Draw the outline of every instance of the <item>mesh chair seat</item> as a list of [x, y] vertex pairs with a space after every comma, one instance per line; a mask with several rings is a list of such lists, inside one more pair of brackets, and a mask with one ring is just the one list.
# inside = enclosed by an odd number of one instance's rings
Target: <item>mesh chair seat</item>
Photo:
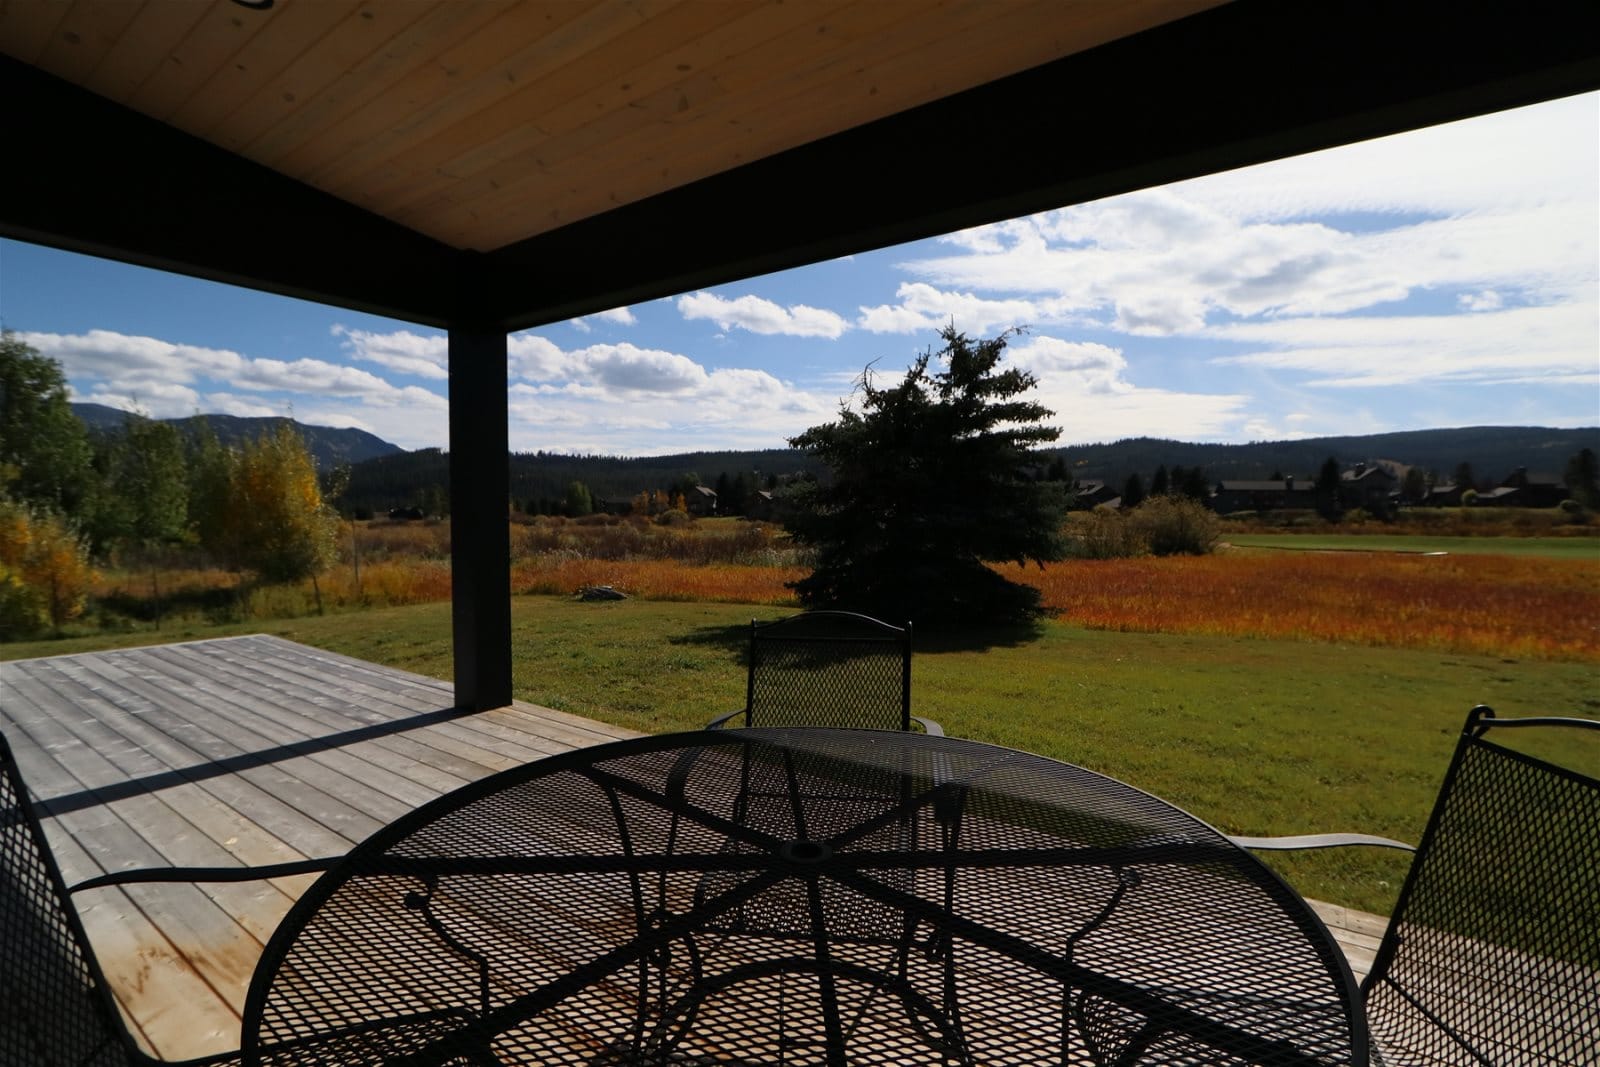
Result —
[[[1550, 718], [1501, 719], [1482, 705], [1470, 713], [1363, 991], [1376, 1061], [1388, 1067], [1478, 1067], [1503, 1064], [1527, 1067], [1600, 1063], [1600, 849], [1600, 721]], [[1350, 834], [1317, 838], [1247, 840], [1256, 847], [1320, 847], [1353, 843], [1394, 844], [1381, 839], [1349, 840]]]
[[713, 721], [710, 726], [736, 725], [743, 727], [815, 726], [908, 730], [917, 726], [930, 733], [943, 734], [937, 724], [911, 714], [911, 623], [898, 627], [864, 615], [838, 611], [815, 611], [764, 624], [751, 620], [746, 707]]

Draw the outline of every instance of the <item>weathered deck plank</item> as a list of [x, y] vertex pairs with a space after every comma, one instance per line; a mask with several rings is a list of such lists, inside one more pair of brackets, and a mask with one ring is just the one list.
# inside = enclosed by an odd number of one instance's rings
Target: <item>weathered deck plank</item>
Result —
[[[438, 795], [496, 771], [571, 748], [634, 735], [627, 731], [527, 704], [461, 717], [452, 712], [449, 684], [262, 635], [0, 664], [0, 720], [45, 819], [46, 833], [69, 884], [108, 871], [162, 865], [252, 865], [340, 854], [386, 823]], [[238, 1047], [240, 1006], [263, 943], [314, 875], [257, 883], [143, 886], [85, 891], [74, 899], [103, 968], [136, 1037], [163, 1059], [185, 1058]]]

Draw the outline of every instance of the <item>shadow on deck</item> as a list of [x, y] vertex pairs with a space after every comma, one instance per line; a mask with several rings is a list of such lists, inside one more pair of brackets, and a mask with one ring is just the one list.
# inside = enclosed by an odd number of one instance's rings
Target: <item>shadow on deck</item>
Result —
[[[47, 838], [69, 884], [112, 871], [143, 867], [257, 865], [341, 854], [382, 826], [433, 798], [488, 774], [572, 748], [633, 736], [632, 732], [528, 704], [467, 715], [452, 709], [449, 684], [264, 635], [0, 663], [0, 721], [44, 821]], [[314, 874], [265, 883], [145, 885], [83, 891], [75, 896], [88, 935], [131, 1029], [148, 1051], [171, 1060], [238, 1048], [239, 1016], [251, 973], [271, 933]]]

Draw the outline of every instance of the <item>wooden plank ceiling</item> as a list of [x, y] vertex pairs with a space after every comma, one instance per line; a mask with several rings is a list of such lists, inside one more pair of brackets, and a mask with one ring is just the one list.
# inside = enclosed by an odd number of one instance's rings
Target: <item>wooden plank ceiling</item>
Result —
[[282, 0], [263, 11], [225, 0], [202, 3], [167, 0], [0, 0], [0, 52], [455, 248], [488, 251], [1219, 4], [1216, 0], [525, 0]]

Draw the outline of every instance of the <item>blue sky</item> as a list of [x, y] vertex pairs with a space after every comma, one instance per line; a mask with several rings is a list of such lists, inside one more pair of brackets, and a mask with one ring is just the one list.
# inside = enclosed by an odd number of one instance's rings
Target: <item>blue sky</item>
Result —
[[[1067, 444], [1142, 435], [1229, 442], [1484, 424], [1600, 426], [1600, 94], [1592, 94], [1130, 194], [622, 309], [512, 336], [510, 438], [514, 449], [641, 455], [708, 449], [781, 447], [790, 435], [833, 417], [865, 367], [889, 381], [949, 323], [975, 336], [1024, 325], [1007, 358], [1033, 372]], [[445, 338], [427, 328], [13, 242], [0, 242], [0, 320], [64, 367], [76, 398], [173, 417], [202, 412], [293, 416], [307, 423], [362, 427], [406, 448], [446, 445]]]

